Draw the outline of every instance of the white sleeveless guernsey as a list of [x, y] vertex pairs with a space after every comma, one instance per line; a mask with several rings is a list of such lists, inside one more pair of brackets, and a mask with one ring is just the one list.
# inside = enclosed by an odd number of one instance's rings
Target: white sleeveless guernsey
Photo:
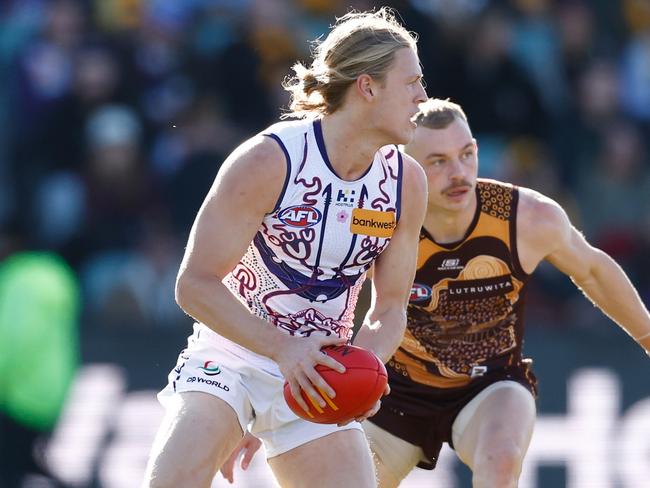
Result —
[[[275, 139], [286, 156], [287, 172], [283, 188], [273, 211], [266, 215], [258, 231], [243, 257], [223, 281], [233, 294], [254, 314], [291, 335], [307, 336], [313, 333], [333, 334], [347, 338], [351, 338], [356, 301], [367, 271], [389, 242], [400, 215], [402, 172], [402, 156], [395, 146], [385, 146], [377, 152], [368, 170], [356, 181], [344, 181], [336, 175], [327, 156], [321, 127], [319, 119], [276, 123], [261, 134]], [[238, 346], [261, 360], [264, 358]]]

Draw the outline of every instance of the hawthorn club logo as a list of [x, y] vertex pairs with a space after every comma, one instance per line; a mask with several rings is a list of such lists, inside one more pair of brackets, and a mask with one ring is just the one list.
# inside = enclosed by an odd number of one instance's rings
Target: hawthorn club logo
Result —
[[218, 365], [210, 366], [215, 362], [210, 360], [205, 362], [204, 366], [197, 368], [203, 371], [205, 375], [209, 376], [213, 376], [217, 375], [221, 373], [221, 371]]

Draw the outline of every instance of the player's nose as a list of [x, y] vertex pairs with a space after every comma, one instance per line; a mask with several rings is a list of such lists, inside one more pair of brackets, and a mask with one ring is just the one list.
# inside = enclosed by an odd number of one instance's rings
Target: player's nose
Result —
[[419, 89], [417, 95], [416, 101], [418, 104], [426, 102], [428, 98], [427, 95], [426, 91], [421, 82], [419, 85]]
[[449, 177], [452, 179], [460, 179], [464, 178], [465, 173], [465, 169], [462, 163], [459, 158], [452, 158], [449, 163], [448, 168], [449, 166]]

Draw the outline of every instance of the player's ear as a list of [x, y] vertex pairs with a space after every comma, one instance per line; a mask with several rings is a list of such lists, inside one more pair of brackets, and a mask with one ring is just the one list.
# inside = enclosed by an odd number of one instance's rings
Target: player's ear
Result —
[[375, 95], [373, 89], [374, 81], [370, 75], [366, 74], [362, 74], [357, 78], [356, 83], [356, 87], [358, 92], [362, 97], [368, 101], [372, 101]]

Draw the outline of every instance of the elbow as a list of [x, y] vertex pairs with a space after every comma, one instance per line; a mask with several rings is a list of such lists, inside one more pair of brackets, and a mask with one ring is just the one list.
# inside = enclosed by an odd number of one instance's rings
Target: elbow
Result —
[[591, 296], [595, 294], [601, 287], [600, 282], [595, 274], [590, 273], [583, 276], [571, 276], [571, 278], [576, 287], [586, 296], [591, 300]]
[[189, 315], [196, 318], [195, 313], [204, 308], [209, 301], [214, 301], [215, 297], [221, 292], [221, 279], [217, 276], [192, 271], [185, 269], [178, 273], [175, 285], [175, 301], [182, 310]]
[[179, 307], [187, 313], [189, 313], [188, 310], [190, 301], [190, 297], [192, 296], [192, 280], [191, 276], [188, 276], [187, 272], [181, 272], [177, 277], [175, 285], [175, 300]]

